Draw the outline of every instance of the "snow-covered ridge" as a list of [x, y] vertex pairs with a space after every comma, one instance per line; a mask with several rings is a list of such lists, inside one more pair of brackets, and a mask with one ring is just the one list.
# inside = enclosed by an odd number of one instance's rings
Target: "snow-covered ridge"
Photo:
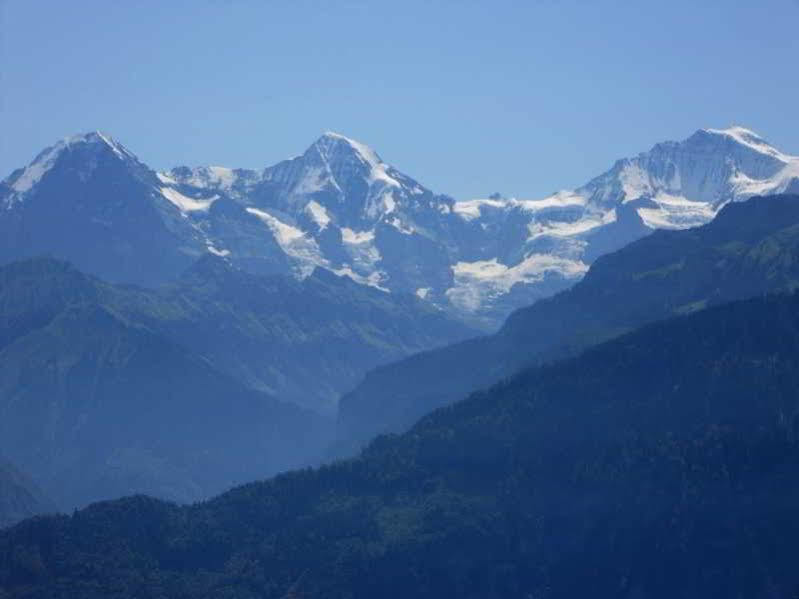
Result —
[[775, 158], [786, 163], [797, 160], [799, 157], [787, 155], [776, 149], [756, 133], [746, 128], [739, 126], [733, 126], [726, 129], [703, 129], [708, 133], [728, 137], [738, 143], [755, 151]]
[[703, 129], [681, 142], [668, 142], [657, 145], [633, 158], [621, 160], [609, 171], [570, 193], [584, 202], [587, 212], [603, 214], [603, 221], [607, 223], [606, 209], [615, 209], [621, 204], [647, 202], [636, 210], [646, 225], [652, 228], [684, 228], [700, 225], [713, 218], [725, 203], [759, 195], [783, 192], [799, 174], [799, 158], [780, 151], [749, 129], [735, 126], [725, 129]]
[[452, 208], [453, 212], [466, 221], [471, 221], [479, 218], [483, 215], [482, 208], [489, 208], [505, 209], [514, 205], [515, 200], [491, 199], [475, 199], [465, 201], [455, 202]]
[[[493, 196], [458, 200], [433, 192], [387, 163], [368, 145], [332, 131], [321, 135], [303, 154], [257, 171], [218, 166], [180, 167], [155, 174], [110, 136], [97, 132], [65, 139], [39, 154], [31, 164], [6, 179], [0, 200], [9, 210], [22, 201], [58, 163], [68, 148], [96, 149], [129, 165], [138, 186], [143, 184], [170, 227], [192, 255], [210, 251], [244, 267], [285, 270], [303, 278], [319, 267], [386, 291], [413, 294], [444, 309], [495, 325], [511, 310], [563, 288], [582, 276], [595, 256], [611, 251], [655, 228], [678, 229], [707, 223], [728, 202], [799, 188], [799, 157], [781, 152], [751, 130], [736, 126], [725, 129], [701, 129], [682, 141], [659, 143], [639, 155], [617, 161], [609, 170], [575, 189], [560, 191], [539, 199]], [[99, 163], [89, 151], [84, 180]]]
[[88, 133], [69, 136], [42, 151], [9, 185], [12, 190], [18, 194], [15, 198], [17, 200], [21, 199], [20, 195], [30, 191], [50, 170], [64, 151], [77, 146], [103, 146], [108, 148], [119, 158], [137, 160], [136, 156], [121, 144], [108, 135], [98, 131]]
[[336, 142], [347, 144], [364, 163], [368, 169], [370, 183], [380, 182], [393, 187], [401, 187], [400, 183], [389, 174], [389, 168], [372, 148], [362, 143], [334, 132], [328, 131], [317, 142], [329, 158], [333, 147]]
[[[306, 277], [317, 267], [323, 267], [342, 276], [348, 276], [361, 283], [386, 290], [380, 283], [387, 277], [378, 264], [382, 257], [375, 244], [375, 226], [380, 222], [388, 223], [404, 234], [411, 234], [414, 230], [401, 219], [391, 215], [397, 204], [393, 192], [407, 195], [408, 191], [392, 174], [392, 169], [368, 146], [339, 134], [325, 133], [303, 155], [267, 168], [260, 172], [222, 167], [180, 167], [156, 174], [162, 195], [196, 226], [197, 235], [204, 239], [207, 247], [235, 247], [230, 242], [214, 240], [208, 225], [210, 205], [222, 194], [239, 203], [265, 226], [264, 234], [274, 239], [293, 265], [295, 275]], [[338, 230], [341, 242], [340, 250], [335, 257], [326, 256], [317, 238], [331, 228]], [[264, 187], [271, 192], [271, 201], [266, 203], [254, 199], [262, 196]], [[412, 191], [417, 196], [426, 192], [417, 183]], [[363, 194], [360, 198], [351, 195], [359, 184]]]
[[466, 221], [478, 220], [483, 214], [483, 208], [507, 210], [517, 208], [527, 212], [534, 213], [554, 209], [585, 206], [587, 198], [571, 190], [561, 190], [550, 196], [537, 200], [525, 200], [513, 198], [507, 198], [496, 197], [455, 202], [452, 207], [452, 211]]
[[41, 180], [44, 175], [51, 169], [64, 146], [57, 144], [45, 150], [29, 165], [24, 170], [20, 175], [11, 185], [11, 189], [18, 193], [24, 193], [28, 191]]
[[384, 162], [374, 150], [362, 143], [337, 133], [328, 132], [323, 135], [302, 155], [265, 169], [262, 180], [282, 186], [285, 190], [282, 194], [285, 204], [289, 206], [302, 202], [307, 204], [309, 197], [329, 211], [346, 205], [345, 213], [338, 220], [343, 223], [362, 226], [368, 223], [373, 224], [394, 211], [403, 198], [419, 192], [411, 188], [413, 183]]
[[158, 178], [163, 182], [167, 184], [183, 184], [198, 187], [209, 187], [218, 188], [224, 190], [230, 190], [241, 174], [235, 170], [230, 168], [219, 166], [208, 166], [206, 167], [199, 167], [192, 169], [179, 169], [183, 172], [179, 175], [174, 171], [157, 173]]
[[[588, 266], [579, 258], [590, 251], [592, 255], [617, 249], [612, 238], [628, 239], [630, 234], [640, 236], [647, 229], [679, 229], [701, 225], [711, 220], [726, 203], [745, 199], [752, 196], [783, 192], [799, 180], [799, 158], [780, 151], [749, 129], [737, 126], [726, 129], [702, 129], [682, 142], [665, 142], [632, 158], [620, 160], [610, 170], [575, 190], [563, 190], [540, 200], [522, 200], [497, 196], [455, 202], [452, 209], [457, 217], [475, 230], [477, 225], [498, 235], [511, 235], [523, 224], [528, 231], [520, 257], [518, 251], [510, 261], [493, 255], [477, 261], [459, 261], [453, 265], [455, 284], [446, 293], [449, 301], [467, 311], [478, 311], [493, 299], [500, 297], [517, 283], [535, 284], [544, 272], [556, 272], [565, 279], [580, 277]], [[619, 210], [631, 208], [639, 220], [639, 233], [629, 219], [619, 223]], [[615, 227], [613, 236], [600, 235], [609, 227]]]

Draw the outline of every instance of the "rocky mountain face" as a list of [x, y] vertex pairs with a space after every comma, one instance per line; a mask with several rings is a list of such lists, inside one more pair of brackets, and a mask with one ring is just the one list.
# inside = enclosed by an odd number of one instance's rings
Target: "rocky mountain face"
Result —
[[688, 230], [658, 231], [596, 260], [585, 277], [571, 288], [513, 313], [497, 333], [415, 355], [398, 362], [374, 369], [359, 386], [341, 398], [339, 416], [341, 441], [366, 441], [376, 434], [402, 430], [437, 407], [465, 398], [467, 394], [507, 377], [525, 366], [579, 353], [587, 347], [661, 318], [693, 312], [711, 305], [777, 291], [788, 291], [799, 288], [799, 195], [781, 195], [725, 205], [714, 220], [703, 226]]
[[778, 151], [751, 131], [736, 127], [724, 130], [700, 130], [684, 141], [662, 143], [634, 158], [618, 161], [610, 170], [576, 190], [561, 191], [543, 199], [524, 200], [496, 197], [458, 201], [430, 190], [386, 163], [368, 146], [338, 134], [326, 133], [300, 156], [259, 171], [218, 167], [178, 168], [156, 174], [119, 143], [99, 132], [70, 138], [42, 152], [28, 167], [16, 171], [0, 185], [0, 260], [5, 261], [47, 252], [70, 260], [79, 267], [113, 281], [153, 284], [169, 280], [203, 253], [216, 254], [249, 271], [264, 274], [290, 274], [302, 279], [319, 267], [387, 292], [414, 294], [444, 310], [486, 328], [496, 328], [510, 312], [579, 281], [595, 258], [660, 228], [684, 228], [708, 222], [726, 202], [799, 188], [799, 159]]

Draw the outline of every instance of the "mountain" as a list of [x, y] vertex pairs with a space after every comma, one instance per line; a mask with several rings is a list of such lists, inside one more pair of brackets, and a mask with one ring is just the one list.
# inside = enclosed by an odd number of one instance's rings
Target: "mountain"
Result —
[[70, 261], [87, 271], [113, 280], [148, 284], [176, 276], [205, 251], [193, 228], [173, 205], [157, 192], [157, 179], [155, 174], [122, 145], [99, 132], [67, 138], [42, 151], [27, 168], [17, 170], [0, 185], [0, 263], [43, 254], [51, 254]]
[[224, 258], [208, 254], [185, 272], [178, 281], [154, 292], [115, 287], [113, 298], [107, 296], [120, 312], [201, 355], [217, 368], [249, 386], [329, 416], [334, 414], [339, 396], [358, 383], [369, 369], [417, 352], [472, 336], [476, 332], [413, 295], [386, 293], [318, 268], [302, 281], [286, 275], [252, 275], [232, 265]]
[[427, 416], [405, 435], [378, 438], [359, 458], [243, 486], [201, 505], [178, 507], [139, 496], [98, 504], [72, 515], [30, 520], [0, 533], [0, 583], [5, 598], [138, 597], [453, 597], [474, 598], [541, 597], [556, 599], [585, 596], [664, 599], [675, 597], [792, 597], [799, 589], [799, 572], [796, 568], [799, 487], [795, 474], [799, 462], [797, 385], [799, 381], [799, 294], [758, 298], [716, 307], [654, 324], [593, 348], [577, 358], [523, 372], [507, 382]]
[[26, 518], [39, 514], [56, 512], [55, 507], [42, 493], [29, 477], [25, 476], [11, 464], [0, 458], [0, 528], [6, 527]]
[[64, 263], [47, 259], [34, 259], [0, 267], [0, 452], [31, 476], [60, 507], [67, 508], [139, 491], [179, 501], [197, 500], [244, 481], [274, 473], [316, 459], [328, 442], [329, 423], [319, 416], [248, 387], [214, 367], [206, 357], [177, 342], [142, 318], [133, 318], [132, 303], [141, 302], [153, 313], [173, 314], [174, 307], [154, 293], [144, 296], [136, 288], [116, 288], [85, 275]]
[[568, 287], [581, 278], [593, 260], [657, 229], [685, 228], [708, 222], [724, 204], [757, 195], [799, 190], [799, 158], [782, 153], [749, 130], [737, 127], [724, 130], [703, 129], [681, 142], [664, 142], [633, 158], [619, 161], [608, 171], [579, 188], [535, 200], [506, 199], [501, 196], [460, 201], [433, 192], [385, 162], [368, 146], [336, 133], [325, 133], [300, 156], [260, 170], [184, 166], [156, 174], [111, 137], [99, 132], [67, 139], [42, 152], [30, 165], [11, 174], [0, 187], [0, 262], [48, 252], [75, 263], [78, 267], [112, 281], [152, 285], [170, 280], [203, 253], [223, 255], [238, 267], [258, 274], [289, 274], [303, 279], [319, 267], [384, 291], [415, 294], [454, 315], [493, 331], [511, 311]]
[[301, 281], [285, 275], [257, 276], [233, 267], [222, 257], [206, 254], [173, 283], [154, 289], [105, 283], [53, 258], [35, 258], [0, 267], [0, 448], [35, 477], [51, 496], [68, 506], [134, 492], [146, 492], [182, 501], [200, 499], [233, 483], [317, 460], [331, 438], [336, 401], [341, 393], [356, 384], [368, 369], [445, 341], [465, 338], [474, 332], [414, 296], [384, 293], [320, 269]]
[[510, 375], [526, 365], [568, 355], [652, 321], [759, 294], [799, 287], [799, 196], [782, 195], [727, 204], [709, 224], [689, 230], [658, 231], [596, 260], [583, 280], [570, 289], [512, 314], [498, 333], [413, 356], [370, 372], [361, 384], [341, 399], [339, 415], [341, 441], [366, 441], [379, 432], [403, 430], [426, 413]]

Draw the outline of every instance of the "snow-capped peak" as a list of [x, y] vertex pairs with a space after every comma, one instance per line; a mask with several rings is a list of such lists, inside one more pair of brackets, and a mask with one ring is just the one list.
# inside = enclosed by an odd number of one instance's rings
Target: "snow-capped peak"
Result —
[[757, 152], [763, 154], [770, 156], [784, 162], [790, 162], [794, 157], [785, 154], [774, 147], [755, 132], [742, 126], [732, 126], [725, 129], [715, 129], [709, 128], [701, 130], [705, 133], [713, 135], [722, 136], [733, 140], [739, 144]]
[[327, 131], [314, 144], [312, 148], [319, 152], [320, 156], [333, 167], [338, 163], [354, 157], [360, 161], [368, 171], [369, 183], [381, 182], [392, 187], [400, 187], [400, 183], [388, 173], [391, 167], [384, 163], [377, 153], [371, 148], [365, 144], [335, 132]]
[[65, 139], [58, 143], [55, 147], [61, 146], [63, 149], [83, 145], [109, 148], [119, 159], [132, 159], [137, 160], [137, 157], [123, 145], [106, 133], [97, 130], [87, 133], [74, 135]]
[[30, 190], [52, 167], [65, 150], [82, 146], [97, 147], [108, 147], [118, 158], [137, 160], [136, 156], [121, 144], [108, 135], [97, 130], [89, 133], [79, 134], [64, 138], [52, 146], [48, 147], [37, 156], [10, 185], [11, 189], [18, 193], [24, 193]]
[[[495, 195], [460, 202], [434, 193], [383, 161], [371, 147], [339, 133], [325, 132], [301, 155], [260, 170], [232, 169], [218, 166], [182, 167], [155, 174], [113, 138], [99, 131], [68, 137], [42, 152], [27, 168], [15, 171], [0, 187], [0, 206], [10, 209], [16, 205], [36, 207], [37, 194], [31, 188], [59, 194], [61, 185], [37, 185], [42, 178], [78, 187], [89, 180], [94, 169], [110, 169], [97, 183], [124, 183], [126, 171], [143, 188], [188, 252], [224, 254], [234, 263], [305, 276], [319, 266], [363, 283], [400, 292], [411, 292], [460, 313], [481, 314], [493, 322], [521, 304], [556, 291], [580, 276], [595, 258], [655, 229], [685, 228], [708, 222], [727, 202], [799, 189], [799, 158], [782, 153], [750, 129], [738, 126], [723, 129], [699, 129], [686, 139], [655, 144], [650, 150], [616, 162], [609, 170], [580, 187], [539, 199], [517, 199]], [[106, 211], [105, 192], [97, 203]]]
[[327, 131], [317, 140], [316, 144], [322, 148], [329, 149], [338, 144], [345, 144], [351, 148], [365, 162], [373, 167], [383, 164], [382, 160], [374, 150], [368, 146], [362, 143], [335, 132]]

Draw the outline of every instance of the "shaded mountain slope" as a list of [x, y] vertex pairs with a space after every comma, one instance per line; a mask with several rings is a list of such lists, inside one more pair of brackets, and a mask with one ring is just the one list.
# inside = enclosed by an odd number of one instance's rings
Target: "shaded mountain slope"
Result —
[[799, 589], [799, 578], [793, 558], [797, 550], [799, 483], [794, 475], [799, 462], [799, 295], [750, 299], [658, 323], [593, 348], [578, 358], [523, 372], [509, 381], [428, 416], [403, 436], [379, 438], [357, 459], [243, 486], [204, 504], [182, 508], [141, 497], [95, 505], [73, 516], [30, 520], [0, 534], [0, 585], [8, 597], [283, 597], [290, 591], [303, 597], [461, 597], [470, 598], [607, 596], [636, 598], [790, 596]]
[[408, 294], [390, 294], [358, 284], [347, 277], [340, 277], [320, 268], [302, 281], [279, 275], [264, 277], [249, 274], [214, 256], [207, 256], [196, 264], [175, 284], [161, 289], [157, 294], [141, 293], [132, 300], [126, 300], [125, 312], [208, 358], [216, 366], [242, 382], [281, 398], [327, 414], [334, 414], [339, 396], [355, 385], [369, 369], [417, 352], [468, 337], [475, 331], [434, 307]]
[[328, 425], [316, 415], [246, 387], [214, 368], [207, 360], [142, 323], [129, 319], [103, 297], [126, 293], [80, 273], [64, 263], [41, 258], [0, 268], [0, 301], [3, 317], [0, 335], [0, 451], [34, 478], [62, 508], [135, 492], [145, 492], [182, 501], [198, 499], [242, 481], [272, 473], [314, 458], [325, 444]]
[[0, 457], [0, 528], [6, 527], [26, 518], [39, 514], [56, 512], [54, 504], [48, 500], [31, 479], [22, 473], [10, 463]]
[[29, 166], [12, 173], [0, 193], [0, 203], [4, 208], [0, 217], [0, 264], [44, 254], [51, 254], [79, 265], [81, 269], [114, 281], [147, 284], [175, 277], [206, 251], [190, 224], [181, 217], [179, 211], [164, 198], [154, 194], [154, 186], [158, 181], [154, 173], [125, 148], [108, 137], [96, 132], [63, 140], [39, 154]]
[[467, 393], [506, 377], [525, 365], [564, 356], [652, 321], [719, 303], [799, 286], [799, 196], [781, 195], [727, 205], [713, 221], [699, 228], [680, 231], [658, 231], [596, 261], [584, 279], [572, 288], [513, 313], [499, 333], [413, 356], [370, 372], [360, 385], [341, 399], [339, 415], [340, 437], [345, 440], [364, 440], [380, 432], [402, 430], [424, 414], [437, 407], [465, 397]]
[[94, 301], [130, 321], [145, 326], [208, 360], [217, 368], [246, 385], [320, 412], [333, 413], [338, 396], [356, 384], [368, 369], [426, 349], [468, 337], [475, 331], [414, 296], [381, 292], [320, 269], [301, 281], [285, 275], [260, 276], [246, 273], [217, 256], [207, 255], [191, 266], [175, 283], [155, 290], [108, 284], [40, 258], [0, 268], [0, 348], [4, 337], [13, 338], [16, 330], [47, 322], [67, 304]]

